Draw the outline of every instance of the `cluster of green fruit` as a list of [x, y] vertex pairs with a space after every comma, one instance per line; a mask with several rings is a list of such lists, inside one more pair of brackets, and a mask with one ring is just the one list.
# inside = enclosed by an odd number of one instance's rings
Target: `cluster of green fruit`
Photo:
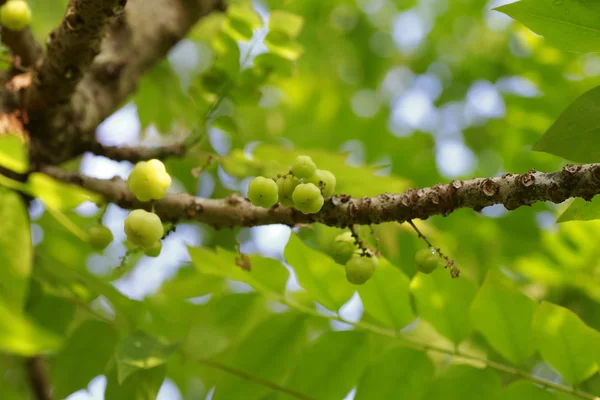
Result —
[[[162, 199], [166, 194], [172, 180], [165, 167], [161, 161], [154, 159], [153, 160], [138, 162], [133, 169], [127, 180], [127, 186], [137, 199], [144, 202]], [[132, 210], [125, 220], [124, 229], [130, 243], [141, 248], [147, 256], [156, 257], [160, 254], [162, 247], [161, 240], [164, 234], [164, 227], [157, 214], [140, 209]], [[112, 232], [105, 226], [98, 224], [88, 228], [89, 241], [94, 248], [101, 250], [107, 247], [113, 240]]]
[[345, 232], [335, 237], [331, 249], [331, 254], [336, 263], [344, 266], [346, 274], [347, 281], [356, 285], [361, 285], [368, 281], [373, 275], [378, 265], [379, 261], [377, 257], [369, 251], [358, 249], [356, 245], [357, 243], [351, 232]]
[[425, 249], [421, 249], [416, 253], [415, 258], [417, 270], [425, 274], [429, 274], [436, 270], [439, 264], [439, 259], [434, 249], [432, 248]]
[[271, 179], [260, 176], [250, 182], [248, 190], [248, 198], [254, 205], [266, 208], [270, 208], [278, 202], [289, 207], [294, 207], [305, 214], [312, 214], [320, 211], [324, 203], [324, 198], [330, 197], [335, 192], [336, 180], [335, 175], [329, 171], [318, 169], [311, 157], [304, 155], [297, 157], [288, 174]]
[[25, 0], [9, 0], [0, 7], [0, 22], [3, 27], [13, 31], [20, 31], [29, 26], [32, 18], [31, 10], [28, 4]]

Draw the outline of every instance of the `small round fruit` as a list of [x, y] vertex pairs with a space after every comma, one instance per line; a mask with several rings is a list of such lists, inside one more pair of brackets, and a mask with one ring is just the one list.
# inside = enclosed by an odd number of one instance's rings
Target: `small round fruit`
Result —
[[87, 231], [89, 238], [89, 242], [94, 249], [98, 250], [102, 250], [106, 248], [113, 240], [113, 235], [109, 228], [105, 226], [100, 224], [96, 224], [89, 227]]
[[32, 18], [31, 10], [27, 2], [23, 0], [10, 0], [0, 7], [0, 23], [5, 27], [13, 31], [20, 31], [29, 26]]
[[141, 209], [135, 209], [126, 218], [124, 228], [126, 234], [129, 241], [134, 244], [143, 248], [148, 248], [152, 246], [161, 239], [164, 233], [164, 228], [160, 219], [155, 213], [151, 213]]
[[315, 173], [317, 169], [316, 165], [313, 161], [309, 156], [302, 155], [297, 157], [292, 167], [292, 173], [298, 178], [308, 179], [312, 177]]
[[148, 247], [143, 250], [145, 255], [151, 257], [157, 257], [159, 256], [162, 249], [162, 242], [159, 240], [149, 247]]
[[322, 195], [326, 198], [332, 196], [335, 190], [336, 183], [336, 179], [334, 174], [327, 170], [317, 170], [315, 173], [308, 181], [314, 184], [321, 189]]
[[250, 183], [248, 189], [248, 198], [254, 205], [266, 208], [270, 208], [278, 202], [278, 185], [271, 179], [260, 176], [253, 179]]
[[355, 251], [355, 242], [354, 238], [350, 232], [346, 232], [337, 236], [334, 241], [332, 245], [331, 252], [332, 257], [336, 263], [341, 265], [345, 265], [352, 257]]
[[354, 253], [349, 261], [345, 264], [346, 278], [348, 282], [357, 285], [361, 285], [368, 281], [373, 276], [378, 264], [378, 260], [376, 256], [364, 256], [360, 254]]
[[319, 212], [324, 203], [324, 200], [319, 189], [313, 183], [307, 183], [305, 184], [299, 184], [295, 189], [292, 195], [292, 197], [295, 207], [304, 214], [311, 214]]
[[295, 176], [289, 175], [284, 176], [280, 177], [275, 181], [278, 187], [278, 194], [280, 203], [284, 205], [289, 207], [293, 207], [294, 203], [292, 199], [292, 195], [296, 186], [301, 182]]
[[438, 267], [439, 261], [437, 256], [429, 249], [421, 249], [416, 253], [415, 258], [417, 266], [417, 270], [423, 273], [428, 274], [432, 272]]
[[153, 159], [151, 160], [138, 162], [133, 169], [128, 177], [127, 184], [129, 188], [138, 200], [146, 202], [152, 200], [160, 200], [165, 196], [171, 184], [172, 180], [161, 160]]

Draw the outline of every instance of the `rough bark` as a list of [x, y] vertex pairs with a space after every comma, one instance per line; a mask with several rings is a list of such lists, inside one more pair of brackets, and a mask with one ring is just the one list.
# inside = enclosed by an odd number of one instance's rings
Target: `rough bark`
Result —
[[153, 159], [164, 159], [168, 157], [184, 156], [188, 147], [183, 143], [179, 143], [168, 145], [153, 147], [131, 146], [104, 146], [97, 142], [95, 142], [87, 149], [93, 154], [106, 157], [116, 161], [129, 161], [133, 163]]
[[402, 222], [413, 219], [426, 219], [435, 215], [447, 215], [460, 208], [469, 208], [479, 211], [488, 206], [503, 204], [509, 211], [541, 201], [560, 203], [571, 197], [580, 197], [590, 201], [600, 190], [600, 164], [588, 164], [580, 166], [568, 165], [560, 171], [549, 173], [530, 171], [525, 174], [507, 174], [500, 177], [470, 179], [422, 189], [412, 189], [400, 194], [385, 193], [375, 197], [353, 198], [347, 195], [337, 195], [327, 199], [320, 213], [305, 215], [292, 208], [277, 205], [269, 209], [254, 206], [246, 199], [236, 194], [220, 200], [195, 197], [186, 193], [172, 194], [152, 204], [139, 202], [128, 189], [125, 182], [119, 178], [104, 181], [54, 167], [45, 167], [41, 171], [61, 181], [76, 184], [103, 195], [106, 200], [113, 202], [124, 208], [153, 208], [163, 221], [174, 221], [191, 220], [207, 224], [217, 228], [240, 226], [246, 227], [273, 224], [282, 224], [290, 226], [300, 223], [322, 223], [329, 226], [345, 227], [354, 224], [376, 224], [393, 221]]
[[189, 30], [199, 19], [216, 10], [221, 10], [225, 8], [223, 0], [129, 0], [123, 14], [108, 28], [108, 35], [102, 42], [100, 52], [80, 82], [67, 105], [55, 110], [51, 118], [32, 118], [30, 130], [44, 133], [45, 137], [32, 144], [32, 151], [35, 158], [46, 163], [57, 164], [79, 155], [87, 149], [94, 140], [96, 127], [119, 107], [135, 89], [139, 78], [156, 63], [163, 58], [174, 45], [186, 35]]

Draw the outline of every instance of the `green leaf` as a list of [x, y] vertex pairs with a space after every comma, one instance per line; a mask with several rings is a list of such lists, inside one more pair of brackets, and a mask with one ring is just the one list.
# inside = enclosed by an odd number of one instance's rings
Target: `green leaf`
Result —
[[410, 285], [411, 292], [415, 298], [418, 316], [432, 324], [438, 332], [456, 344], [460, 343], [469, 333], [471, 329], [468, 312], [471, 303], [476, 294], [477, 288], [473, 282], [465, 277], [453, 280], [445, 269], [439, 269], [429, 275], [418, 274], [414, 277]]
[[125, 379], [134, 372], [140, 369], [151, 369], [166, 363], [169, 358], [180, 344], [169, 342], [160, 338], [151, 336], [146, 333], [141, 331], [137, 331], [125, 337], [119, 342], [116, 353], [118, 381], [121, 385]]
[[154, 368], [138, 370], [134, 372], [120, 385], [118, 381], [116, 368], [112, 369], [108, 377], [104, 398], [114, 400], [152, 400], [156, 399], [161, 386], [166, 376], [167, 366], [163, 364]]
[[[292, 374], [290, 381], [285, 383], [285, 387], [321, 400], [333, 400], [342, 399], [355, 385], [367, 364], [370, 353], [370, 347], [368, 341], [368, 337], [365, 333], [353, 331], [340, 331], [338, 332], [327, 332], [318, 338], [311, 348], [304, 351], [298, 365]], [[278, 399], [292, 400], [292, 396], [282, 395]]]
[[201, 116], [198, 116], [193, 102], [187, 94], [183, 91], [179, 77], [176, 75], [167, 59], [159, 63], [148, 73], [143, 76], [139, 83], [134, 99], [142, 128], [146, 128], [153, 123], [160, 133], [167, 133], [172, 129], [174, 122], [182, 122], [190, 124], [198, 120]]
[[250, 270], [245, 270], [235, 264], [238, 254], [222, 249], [217, 249], [216, 252], [204, 247], [200, 248], [187, 247], [194, 264], [202, 274], [218, 276], [247, 283], [257, 290], [264, 292], [284, 293], [289, 273], [280, 261], [259, 256], [249, 256], [251, 266]]
[[[231, 349], [224, 355], [215, 359], [220, 363], [242, 371], [254, 377], [277, 384], [281, 384], [298, 358], [306, 340], [305, 315], [289, 312], [284, 314], [274, 315], [260, 325], [244, 340], [237, 346]], [[243, 379], [231, 374], [221, 374], [221, 378], [216, 385], [213, 400], [228, 400], [232, 399], [259, 400], [272, 390], [250, 380]]]
[[226, 33], [222, 32], [213, 39], [212, 44], [216, 57], [213, 70], [222, 70], [227, 74], [229, 79], [237, 77], [240, 69], [240, 51], [238, 43]]
[[393, 329], [400, 330], [411, 322], [415, 317], [413, 313], [410, 301], [409, 286], [409, 279], [402, 271], [392, 265], [385, 258], [379, 258], [379, 265], [372, 278], [363, 285], [358, 288], [365, 312], [385, 326]]
[[355, 287], [346, 281], [345, 272], [342, 266], [335, 263], [331, 258], [324, 254], [307, 246], [303, 241], [293, 233], [285, 249], [284, 255], [288, 263], [294, 268], [300, 285], [318, 302], [328, 309], [336, 311], [349, 300], [355, 291]]
[[438, 379], [431, 384], [424, 398], [427, 400], [437, 400], [441, 399], [448, 400], [477, 400], [491, 398], [500, 390], [500, 378], [492, 369], [487, 369], [481, 370], [466, 366], [452, 366]]
[[198, 297], [217, 292], [223, 288], [225, 281], [222, 277], [213, 275], [203, 274], [194, 266], [185, 266], [178, 269], [176, 275], [162, 285], [158, 293], [173, 299], [173, 298], [184, 299]]
[[104, 373], [109, 361], [112, 357], [118, 338], [118, 334], [114, 327], [104, 322], [89, 320], [81, 323], [71, 334], [67, 339], [64, 347], [56, 356], [53, 361], [51, 371], [53, 384], [55, 388], [55, 396], [60, 399], [65, 398], [70, 394], [87, 386], [91, 379]]
[[600, 158], [600, 115], [597, 111], [600, 107], [600, 85], [588, 91], [579, 97], [567, 107], [533, 147], [533, 150], [549, 153], [570, 160], [583, 163], [590, 163], [597, 162]]
[[60, 347], [61, 343], [59, 338], [51, 332], [35, 324], [29, 319], [22, 315], [9, 304], [5, 303], [0, 298], [0, 351], [23, 356], [33, 356], [43, 352], [56, 350]]
[[0, 228], [0, 260], [2, 260], [0, 270], [0, 296], [12, 310], [19, 311], [23, 309], [28, 290], [32, 264], [32, 245], [28, 213], [18, 193], [0, 188], [0, 220], [2, 224]]
[[556, 222], [559, 223], [571, 221], [589, 221], [591, 220], [600, 219], [600, 196], [596, 196], [590, 202], [580, 198], [574, 199], [567, 209], [560, 215]]
[[490, 270], [471, 305], [470, 313], [471, 321], [475, 329], [481, 332], [494, 349], [506, 358], [516, 364], [522, 362], [532, 355], [535, 349], [533, 341], [533, 335], [531, 324], [537, 306], [536, 302], [522, 293], [507, 282], [505, 277], [501, 276], [500, 271]]
[[554, 394], [528, 381], [518, 381], [498, 392], [498, 393], [494, 400], [556, 400]]
[[182, 347], [183, 352], [186, 358], [192, 361], [212, 357], [222, 352], [246, 336], [264, 317], [264, 304], [265, 298], [255, 293], [235, 294], [215, 298], [205, 305], [201, 306], [191, 317], [195, 321], [191, 326]]
[[292, 61], [295, 61], [303, 54], [304, 47], [292, 39], [290, 39], [288, 35], [281, 31], [270, 31], [265, 38], [265, 44], [270, 51]]
[[237, 134], [239, 130], [236, 121], [232, 117], [228, 116], [221, 116], [212, 121], [212, 126], [230, 134]]
[[67, 210], [75, 208], [85, 201], [89, 201], [99, 203], [103, 201], [102, 196], [75, 185], [68, 184], [56, 180], [47, 175], [39, 173], [32, 173], [29, 177], [28, 184], [32, 193], [41, 199], [44, 204], [50, 208], [61, 210]]
[[62, 296], [55, 295], [48, 290], [44, 290], [37, 281], [33, 280], [32, 281], [26, 309], [27, 313], [36, 324], [60, 336], [64, 335], [73, 319], [77, 307], [76, 303], [69, 299]]
[[0, 137], [0, 166], [7, 168], [18, 173], [24, 173], [29, 170], [27, 150], [25, 144], [21, 138], [15, 135], [3, 133]]
[[576, 0], [555, 0], [551, 1], [537, 0], [520, 1], [501, 6], [496, 9], [518, 20], [534, 32], [543, 36], [556, 46], [568, 51], [581, 52], [592, 52], [600, 50], [600, 28], [598, 24], [598, 10], [597, 6]]
[[295, 67], [294, 62], [280, 55], [272, 53], [262, 53], [254, 58], [253, 62], [259, 76], [265, 76], [274, 73], [282, 77], [288, 77], [292, 75]]
[[593, 375], [598, 370], [597, 361], [600, 339], [600, 333], [589, 327], [573, 312], [563, 307], [546, 302], [543, 302], [534, 313], [533, 328], [537, 344], [542, 357], [547, 361], [563, 376], [565, 380], [573, 384], [577, 384]]
[[285, 34], [291, 39], [295, 39], [299, 34], [302, 29], [304, 22], [303, 17], [283, 10], [273, 10], [269, 16], [269, 23], [268, 23], [270, 31], [279, 31]]
[[401, 393], [409, 394], [410, 398], [415, 400], [422, 399], [434, 375], [434, 365], [424, 352], [402, 347], [397, 347], [385, 351], [376, 361], [373, 365], [369, 366], [358, 383], [355, 400], [387, 400]]
[[245, 24], [251, 29], [259, 28], [262, 24], [262, 20], [259, 14], [252, 8], [251, 4], [230, 4], [227, 8], [227, 15], [229, 18], [236, 19], [243, 22]]

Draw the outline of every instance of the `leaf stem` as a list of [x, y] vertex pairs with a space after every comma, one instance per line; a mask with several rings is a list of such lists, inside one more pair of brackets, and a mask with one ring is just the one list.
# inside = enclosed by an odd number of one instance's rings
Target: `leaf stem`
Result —
[[290, 389], [286, 388], [267, 380], [251, 375], [246, 372], [212, 360], [200, 360], [199, 362], [203, 364], [237, 376], [248, 381], [256, 383], [274, 390], [283, 393], [300, 400], [316, 400], [316, 399]]

